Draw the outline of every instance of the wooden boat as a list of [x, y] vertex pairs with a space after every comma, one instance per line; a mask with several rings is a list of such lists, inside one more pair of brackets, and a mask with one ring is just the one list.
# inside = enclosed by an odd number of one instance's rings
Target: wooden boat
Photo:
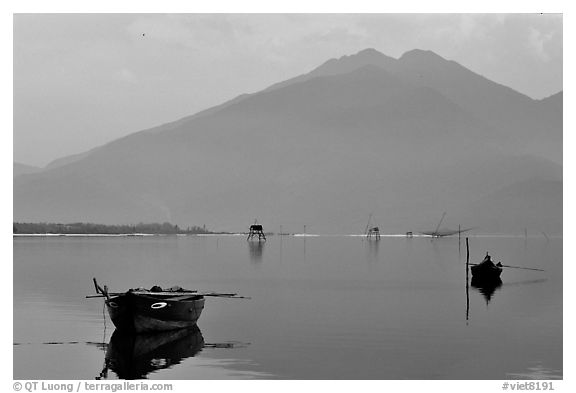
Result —
[[105, 298], [105, 303], [112, 321], [118, 330], [136, 333], [166, 331], [177, 329], [194, 327], [203, 310], [206, 296], [224, 298], [249, 299], [249, 297], [239, 296], [235, 293], [201, 292], [174, 287], [166, 290], [154, 285], [150, 290], [141, 288], [129, 290], [123, 293], [109, 293], [107, 286], [100, 287], [94, 277], [93, 281], [97, 294], [86, 298]]
[[196, 293], [180, 291], [164, 291], [158, 292], [146, 290], [130, 290], [125, 293], [106, 298], [105, 303], [110, 317], [117, 329], [136, 333], [173, 330], [195, 326], [198, 319], [204, 307], [205, 297]]
[[495, 264], [492, 262], [490, 256], [487, 254], [483, 261], [476, 265], [470, 267], [473, 278], [477, 281], [496, 281], [500, 280], [500, 276], [502, 272], [503, 268], [501, 263]]

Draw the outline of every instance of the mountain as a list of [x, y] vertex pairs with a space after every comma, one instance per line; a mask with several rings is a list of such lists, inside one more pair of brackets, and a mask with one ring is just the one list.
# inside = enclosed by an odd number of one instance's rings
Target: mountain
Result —
[[277, 83], [264, 90], [269, 91], [281, 88], [292, 84], [309, 80], [316, 77], [339, 75], [351, 72], [368, 65], [377, 66], [388, 72], [393, 71], [396, 59], [385, 55], [371, 48], [359, 51], [356, 55], [343, 56], [338, 59], [330, 59], [318, 67], [306, 74], [298, 76], [282, 82]]
[[13, 164], [13, 176], [14, 178], [21, 175], [34, 173], [38, 172], [42, 170], [41, 168], [24, 164], [15, 162]]
[[523, 234], [522, 228], [530, 228], [531, 234], [552, 233], [558, 233], [558, 229], [562, 226], [563, 214], [562, 208], [563, 186], [561, 180], [545, 180], [537, 178], [532, 178], [523, 181], [517, 182], [489, 193], [470, 204], [460, 215], [464, 220], [474, 217], [476, 225], [480, 227], [490, 227], [493, 231], [501, 233], [510, 233], [508, 221], [513, 220], [517, 227], [516, 234]]
[[[500, 143], [505, 143], [517, 150], [522, 148], [525, 153], [538, 155], [562, 164], [562, 133], [547, 133], [542, 131], [548, 128], [557, 129], [562, 126], [562, 91], [541, 101], [535, 100], [510, 88], [494, 82], [462, 66], [456, 62], [447, 60], [431, 51], [415, 49], [407, 52], [397, 59], [385, 55], [369, 47], [352, 56], [343, 56], [337, 59], [331, 59], [308, 73], [273, 85], [263, 91], [270, 91], [318, 77], [340, 75], [348, 73], [368, 65], [377, 66], [409, 84], [433, 88], [458, 105], [472, 116], [482, 121], [488, 121], [489, 125], [504, 131], [499, 134]], [[211, 108], [196, 115], [205, 115], [239, 102], [254, 94], [244, 94], [219, 106]]]
[[563, 92], [561, 91], [557, 93], [543, 99], [539, 101], [542, 106], [556, 112], [557, 114], [561, 114], [562, 112], [563, 96]]
[[62, 166], [70, 164], [80, 160], [86, 157], [92, 153], [94, 149], [92, 149], [86, 152], [75, 154], [63, 157], [52, 161], [48, 164], [46, 166], [44, 169], [53, 169]]
[[[165, 220], [181, 226], [206, 224], [210, 228], [222, 230], [243, 230], [256, 218], [269, 230], [300, 230], [305, 223], [311, 232], [346, 233], [362, 231], [369, 212], [386, 220], [378, 224], [383, 231], [400, 232], [427, 225], [444, 211], [464, 226], [472, 226], [483, 217], [482, 204], [475, 204], [479, 199], [522, 181], [561, 182], [562, 178], [561, 155], [562, 128], [557, 99], [535, 100], [493, 82], [431, 52], [411, 51], [396, 60], [371, 49], [326, 62], [311, 72], [166, 125], [135, 133], [93, 150], [75, 160], [14, 180], [14, 218], [19, 221], [87, 221], [114, 224]], [[484, 230], [517, 230], [517, 216], [503, 212], [493, 229], [488, 221]], [[547, 233], [561, 232], [554, 215]], [[520, 199], [529, 197], [518, 193]]]

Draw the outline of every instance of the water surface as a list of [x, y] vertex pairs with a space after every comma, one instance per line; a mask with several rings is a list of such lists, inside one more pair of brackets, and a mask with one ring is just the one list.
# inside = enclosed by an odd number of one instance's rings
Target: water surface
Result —
[[[562, 239], [470, 237], [471, 261], [480, 261], [487, 250], [503, 264], [544, 268], [545, 273], [506, 268], [500, 287], [479, 289], [466, 284], [465, 245], [456, 238], [443, 239], [384, 237], [378, 242], [356, 237], [270, 237], [266, 243], [247, 242], [244, 237], [224, 236], [159, 237], [14, 237], [14, 379], [91, 379], [95, 378], [214, 379], [539, 379], [562, 378]], [[145, 337], [127, 337], [115, 332], [100, 299], [85, 299], [86, 295], [93, 294], [92, 276], [114, 291], [157, 285], [240, 293], [251, 300], [208, 298], [196, 330]]]

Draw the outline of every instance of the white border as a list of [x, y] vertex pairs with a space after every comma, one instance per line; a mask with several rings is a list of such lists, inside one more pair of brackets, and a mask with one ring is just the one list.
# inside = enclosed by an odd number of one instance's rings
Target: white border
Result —
[[[259, 0], [248, 0], [176, 1], [172, 0], [127, 2], [116, 0], [103, 0], [91, 3], [70, 0], [34, 1], [9, 1], [3, 3], [1, 16], [2, 54], [12, 53], [12, 13], [102, 12], [145, 13], [196, 12], [205, 13], [301, 13], [305, 12], [324, 13], [377, 13], [381, 12], [412, 13], [441, 13], [445, 12], [484, 13], [530, 13], [534, 12], [563, 13], [564, 35], [565, 39], [564, 54], [564, 70], [574, 70], [572, 37], [575, 37], [573, 25], [572, 7], [568, 1], [495, 1], [469, 2], [440, 0], [432, 1], [406, 1], [390, 3], [364, 0], [329, 2], [297, 0], [281, 3]], [[176, 387], [175, 391], [195, 391], [201, 389], [216, 391], [246, 390], [267, 392], [271, 389], [289, 390], [317, 390], [321, 389], [356, 390], [390, 389], [394, 392], [439, 390], [449, 392], [492, 392], [501, 391], [502, 382], [496, 381], [272, 381], [249, 382], [227, 381], [173, 381]], [[570, 111], [572, 100], [573, 76], [565, 72], [564, 79], [565, 100], [564, 145], [564, 237], [571, 240], [572, 232], [570, 227], [574, 217], [570, 202], [573, 194], [573, 159], [570, 153], [574, 144], [572, 135], [575, 129]], [[12, 61], [3, 60], [2, 64], [3, 90], [2, 115], [3, 135], [2, 152], [3, 161], [2, 170], [3, 181], [12, 185], [12, 93], [7, 87], [12, 85]], [[572, 296], [569, 292], [570, 287], [567, 278], [573, 277], [572, 259], [565, 251], [564, 278], [564, 381], [555, 381], [556, 391], [566, 391], [569, 386], [574, 386], [572, 371], [574, 362], [570, 359], [574, 342], [572, 333], [574, 324], [570, 312]], [[5, 266], [2, 281], [3, 292], [12, 299], [12, 231], [9, 225], [12, 218], [12, 186], [3, 193], [2, 226], [2, 248]], [[2, 328], [2, 382], [4, 391], [12, 390], [12, 324], [3, 323]]]

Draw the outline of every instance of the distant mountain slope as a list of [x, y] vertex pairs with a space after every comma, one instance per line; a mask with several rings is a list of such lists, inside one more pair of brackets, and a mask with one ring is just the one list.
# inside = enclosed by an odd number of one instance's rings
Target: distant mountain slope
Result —
[[563, 92], [560, 92], [553, 95], [538, 101], [538, 116], [543, 118], [543, 123], [549, 124], [553, 127], [561, 127], [563, 120], [562, 116], [563, 114]]
[[62, 166], [70, 164], [80, 160], [86, 157], [92, 153], [95, 149], [94, 149], [89, 150], [89, 151], [68, 156], [63, 157], [52, 161], [50, 163], [46, 165], [45, 169], [49, 170], [52, 169]]
[[41, 171], [42, 169], [38, 167], [28, 165], [15, 162], [13, 164], [13, 176], [14, 178], [21, 175], [35, 173]]
[[537, 178], [532, 178], [527, 180], [514, 183], [483, 196], [468, 205], [466, 211], [462, 212], [461, 217], [472, 218], [482, 233], [483, 228], [488, 228], [492, 231], [503, 233], [514, 233], [514, 229], [510, 225], [511, 220], [515, 225], [516, 234], [522, 234], [525, 227], [533, 234], [550, 233], [561, 233], [563, 216], [562, 212], [563, 190], [562, 180], [544, 180]]
[[[535, 107], [554, 119], [545, 105], [490, 81], [434, 54], [416, 52], [395, 60], [371, 50], [326, 63], [309, 74], [273, 86], [258, 93], [242, 96], [210, 110], [116, 140], [67, 165], [51, 168], [39, 174], [14, 179], [14, 216], [21, 221], [75, 221], [108, 223], [155, 222], [169, 221], [182, 226], [206, 224], [218, 230], [242, 230], [257, 217], [269, 230], [277, 230], [280, 224], [288, 231], [298, 230], [306, 223], [311, 231], [330, 233], [362, 232], [367, 213], [372, 212], [385, 219], [380, 228], [392, 232], [410, 230], [436, 219], [442, 211], [450, 211], [512, 184], [532, 178], [542, 181], [561, 181], [562, 169], [555, 159], [555, 144], [563, 130], [555, 123], [539, 134], [538, 127], [527, 129], [524, 119], [503, 128], [502, 123], [513, 122], [515, 117], [507, 114], [521, 112], [528, 118]], [[516, 217], [504, 213], [500, 219], [514, 229]], [[472, 227], [482, 215], [480, 209], [476, 216], [466, 216], [471, 222], [458, 221]], [[555, 141], [542, 145], [541, 138]]]
[[563, 96], [563, 92], [561, 91], [557, 93], [543, 99], [539, 101], [543, 106], [550, 109], [560, 113], [562, 112]]

